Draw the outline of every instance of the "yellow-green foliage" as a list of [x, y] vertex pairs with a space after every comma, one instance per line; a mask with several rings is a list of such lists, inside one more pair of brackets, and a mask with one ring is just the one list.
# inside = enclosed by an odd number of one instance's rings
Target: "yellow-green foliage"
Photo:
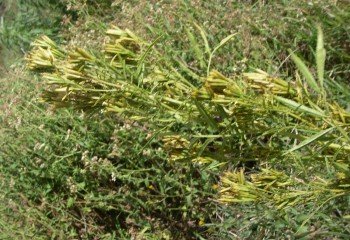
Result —
[[[94, 53], [78, 48], [71, 50], [62, 49], [45, 36], [33, 43], [33, 49], [27, 56], [28, 66], [31, 70], [40, 71], [48, 86], [42, 99], [57, 106], [71, 106], [88, 111], [95, 110], [107, 113], [116, 113], [124, 118], [147, 124], [155, 131], [153, 136], [162, 139], [163, 147], [169, 154], [169, 160], [192, 161], [199, 164], [220, 163], [223, 171], [219, 185], [218, 200], [223, 203], [249, 202], [254, 201], [262, 202], [280, 209], [313, 201], [326, 202], [333, 198], [350, 194], [349, 162], [350, 140], [348, 135], [350, 120], [350, 113], [345, 109], [328, 97], [330, 93], [324, 85], [324, 65], [325, 51], [323, 47], [323, 36], [320, 30], [317, 51], [317, 79], [300, 59], [293, 53], [292, 57], [300, 73], [296, 73], [294, 81], [286, 81], [260, 70], [237, 76], [228, 77], [215, 70], [211, 70], [207, 76], [194, 80], [185, 78], [173, 67], [162, 62], [161, 54], [150, 44], [145, 42], [129, 30], [122, 30], [116, 27], [107, 31], [110, 40], [106, 45], [103, 52]], [[292, 162], [296, 159], [304, 162], [301, 166], [308, 167], [308, 163], [318, 161], [317, 165], [320, 169], [331, 168], [331, 174], [325, 180], [314, 174], [301, 174], [305, 169], [294, 166], [286, 167], [285, 162]], [[243, 169], [247, 161], [254, 161], [254, 168]], [[234, 36], [225, 39], [214, 49], [218, 49]], [[178, 130], [175, 125], [182, 126], [184, 130]]]

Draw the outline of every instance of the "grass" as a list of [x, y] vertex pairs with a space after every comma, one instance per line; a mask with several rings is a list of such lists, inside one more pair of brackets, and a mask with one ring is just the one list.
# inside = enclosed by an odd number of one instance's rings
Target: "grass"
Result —
[[[1, 143], [0, 162], [1, 197], [0, 238], [115, 239], [310, 239], [346, 239], [350, 231], [348, 221], [348, 127], [349, 115], [346, 109], [349, 95], [345, 76], [348, 72], [347, 42], [349, 30], [346, 24], [349, 17], [346, 3], [293, 1], [289, 2], [239, 1], [223, 3], [192, 2], [180, 1], [176, 4], [142, 1], [118, 2], [102, 1], [98, 6], [92, 1], [62, 1], [65, 24], [56, 26], [59, 36], [54, 34], [57, 45], [43, 38], [26, 56], [33, 71], [45, 72], [44, 77], [25, 72], [23, 61], [17, 61], [3, 73], [0, 122]], [[18, 44], [9, 35], [3, 35], [13, 47]], [[317, 23], [322, 26], [324, 39], [317, 33]], [[120, 29], [107, 32], [111, 24], [118, 25]], [[40, 26], [40, 34], [47, 34], [46, 27]], [[328, 51], [325, 60], [322, 48]], [[18, 27], [19, 32], [26, 32], [25, 28]], [[107, 42], [106, 52], [100, 51]], [[126, 27], [133, 30], [123, 32]], [[18, 26], [25, 23], [17, 21]]]

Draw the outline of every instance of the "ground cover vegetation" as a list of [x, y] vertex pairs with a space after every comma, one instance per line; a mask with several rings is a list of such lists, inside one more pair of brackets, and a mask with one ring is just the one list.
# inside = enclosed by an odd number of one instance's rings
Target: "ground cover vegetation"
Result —
[[[347, 239], [349, 232], [350, 141], [348, 136], [350, 119], [349, 104], [349, 31], [350, 5], [345, 1], [164, 1], [97, 1], [77, 0], [47, 1], [18, 1], [3, 1], [5, 8], [0, 38], [2, 54], [0, 133], [0, 181], [2, 187], [0, 191], [0, 238], [11, 239], [34, 237], [40, 239], [331, 239]], [[24, 20], [29, 13], [32, 21]]]

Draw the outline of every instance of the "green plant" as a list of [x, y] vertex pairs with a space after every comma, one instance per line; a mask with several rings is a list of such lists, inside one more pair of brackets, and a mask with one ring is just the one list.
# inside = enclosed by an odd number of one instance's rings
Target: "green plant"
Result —
[[[346, 83], [349, 5], [341, 1], [190, 1], [112, 1], [80, 1], [64, 0], [51, 2], [37, 1], [12, 1], [13, 6], [5, 17], [6, 28], [15, 26], [29, 42], [37, 34], [31, 34], [34, 27], [39, 35], [47, 31], [45, 26], [37, 28], [38, 22], [29, 25], [18, 16], [30, 11], [35, 19], [37, 12], [49, 13], [48, 22], [62, 19], [62, 26], [55, 25], [58, 34], [47, 33], [56, 41], [40, 38], [27, 56], [34, 71], [43, 74], [45, 78], [24, 74], [21, 61], [1, 72], [0, 125], [0, 239], [34, 238], [82, 239], [264, 239], [326, 239], [331, 238], [346, 239], [349, 234], [348, 167], [348, 114], [349, 88]], [[325, 47], [316, 31], [315, 22], [323, 26]], [[103, 34], [112, 24], [133, 30], [112, 29]], [[3, 59], [9, 62], [8, 51], [2, 48]], [[25, 51], [28, 44], [16, 40], [22, 46]], [[42, 91], [41, 99], [51, 104], [36, 101]], [[14, 42], [5, 34], [4, 39]]]
[[[33, 70], [44, 71], [43, 77], [50, 85], [44, 96], [44, 100], [59, 106], [73, 106], [79, 109], [117, 113], [121, 117], [145, 124], [154, 132], [153, 138], [160, 138], [163, 143], [162, 147], [172, 161], [191, 161], [196, 164], [205, 164], [224, 165], [227, 169], [243, 167], [248, 171], [227, 173], [222, 176], [219, 201], [228, 203], [233, 202], [264, 202], [279, 209], [284, 209], [317, 201], [320, 208], [333, 199], [348, 196], [348, 163], [346, 156], [350, 148], [347, 132], [350, 114], [336, 102], [326, 99], [329, 93], [324, 84], [324, 72], [325, 54], [322, 31], [319, 31], [316, 59], [318, 83], [302, 60], [292, 53], [292, 57], [305, 81], [297, 74], [295, 82], [288, 82], [276, 77], [272, 77], [260, 70], [232, 78], [228, 78], [214, 70], [201, 82], [186, 79], [171, 66], [164, 63], [156, 50], [152, 50], [154, 43], [148, 44], [128, 30], [115, 28], [107, 32], [111, 37], [111, 42], [106, 45], [104, 55], [91, 53], [79, 48], [69, 52], [59, 47], [46, 37], [35, 42], [33, 51], [28, 55], [28, 66]], [[310, 176], [304, 175], [304, 167], [317, 166], [319, 172], [327, 166], [329, 173], [328, 180], [314, 174]], [[283, 166], [283, 161], [296, 161], [292, 159], [298, 159], [293, 167]], [[145, 61], [146, 57], [159, 60], [155, 63]], [[296, 230], [298, 234], [308, 219]], [[223, 45], [230, 38], [226, 38], [219, 46]], [[245, 175], [252, 181], [247, 181]], [[329, 156], [333, 156], [330, 163]]]
[[[57, 35], [60, 27], [60, 16], [59, 7], [53, 2], [45, 2], [45, 9], [43, 6], [45, 1], [35, 1], [6, 1], [2, 4], [6, 10], [4, 13], [2, 27], [1, 25], [0, 40], [1, 44], [5, 47], [11, 48], [16, 51], [25, 51], [33, 40], [42, 34], [53, 36]], [[50, 13], [51, 17], [47, 17]]]

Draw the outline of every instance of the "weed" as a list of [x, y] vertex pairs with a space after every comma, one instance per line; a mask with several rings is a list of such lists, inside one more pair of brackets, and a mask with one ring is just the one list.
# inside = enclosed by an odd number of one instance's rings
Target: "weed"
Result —
[[[217, 3], [201, 1], [107, 1], [63, 0], [50, 4], [39, 1], [17, 3], [19, 15], [7, 18], [5, 28], [24, 33], [25, 41], [19, 40], [15, 34], [3, 34], [3, 43], [9, 42], [8, 46], [21, 45], [25, 52], [27, 44], [37, 35], [26, 29], [36, 29], [38, 34], [44, 33], [53, 38], [41, 37], [33, 43], [31, 51], [26, 55], [28, 67], [40, 75], [25, 74], [22, 61], [8, 68], [1, 79], [0, 150], [0, 238], [77, 239], [251, 239], [329, 238], [346, 239], [350, 232], [348, 223], [349, 163], [348, 111], [349, 91], [345, 77], [348, 72], [347, 56], [349, 5], [340, 1], [280, 1], [232, 1]], [[35, 19], [45, 6], [56, 11], [48, 21], [54, 23], [54, 33], [39, 22], [30, 21], [31, 28], [23, 21], [24, 6], [28, 6]], [[58, 19], [63, 19], [63, 25], [58, 26]]]

